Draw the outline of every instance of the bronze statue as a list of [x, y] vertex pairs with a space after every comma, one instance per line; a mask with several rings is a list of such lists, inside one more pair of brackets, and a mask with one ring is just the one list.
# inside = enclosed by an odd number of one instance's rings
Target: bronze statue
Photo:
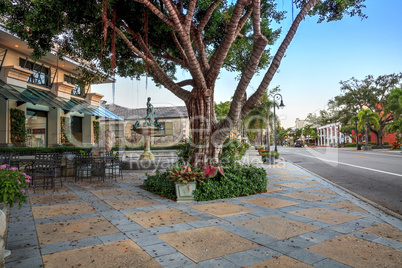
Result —
[[[147, 106], [147, 113], [145, 118], [145, 122], [143, 123], [143, 127], [155, 127], [159, 129], [161, 129], [162, 128], [160, 124], [158, 122], [157, 118], [155, 117], [155, 113], [154, 108], [150, 101], [152, 100], [150, 99], [152, 98], [148, 97]], [[133, 129], [134, 131], [140, 127], [140, 124], [138, 120], [132, 127], [132, 131]]]

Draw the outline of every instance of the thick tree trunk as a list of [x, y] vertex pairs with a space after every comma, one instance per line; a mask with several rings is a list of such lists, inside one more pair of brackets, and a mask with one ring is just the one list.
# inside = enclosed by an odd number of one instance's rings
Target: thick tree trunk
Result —
[[189, 161], [192, 166], [200, 167], [208, 163], [214, 162], [218, 162], [219, 154], [222, 148], [223, 141], [221, 141], [213, 138], [216, 131], [216, 120], [213, 105], [213, 93], [211, 89], [201, 90], [193, 89], [190, 100], [186, 103], [189, 114], [191, 134], [193, 143], [192, 145], [194, 149], [193, 153]]

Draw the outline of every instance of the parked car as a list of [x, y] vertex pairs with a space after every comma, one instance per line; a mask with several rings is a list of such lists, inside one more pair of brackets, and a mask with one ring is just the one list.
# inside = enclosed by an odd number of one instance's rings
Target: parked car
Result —
[[299, 142], [295, 142], [294, 147], [302, 147], [302, 144]]

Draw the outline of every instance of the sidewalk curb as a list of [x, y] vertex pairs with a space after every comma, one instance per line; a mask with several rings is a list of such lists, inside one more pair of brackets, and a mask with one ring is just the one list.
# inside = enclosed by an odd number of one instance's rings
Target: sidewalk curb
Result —
[[375, 208], [387, 214], [400, 220], [402, 220], [402, 215], [396, 213], [388, 209], [383, 206], [376, 203], [358, 194], [339, 185], [309, 170], [303, 167], [285, 159], [284, 158], [285, 161], [290, 163], [311, 174], [338, 188], [355, 197], [369, 204]]

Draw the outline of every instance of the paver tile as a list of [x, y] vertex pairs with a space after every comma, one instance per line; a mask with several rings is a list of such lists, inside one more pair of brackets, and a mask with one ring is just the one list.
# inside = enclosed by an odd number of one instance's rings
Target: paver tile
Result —
[[30, 188], [28, 189], [28, 193], [32, 195], [33, 194], [43, 194], [48, 193], [50, 194], [64, 192], [71, 192], [71, 190], [65, 186], [60, 187], [59, 184], [57, 184], [54, 191], [52, 190], [54, 189], [48, 189], [38, 188], [34, 190], [35, 189]]
[[311, 251], [324, 256], [353, 267], [402, 267], [402, 251], [375, 243], [354, 237], [345, 235], [308, 247], [307, 249]]
[[156, 262], [153, 258], [131, 240], [125, 240], [105, 244], [66, 251], [45, 255], [43, 257], [43, 262], [46, 267], [56, 267], [61, 268], [66, 267], [98, 267], [106, 268], [123, 267], [163, 267]]
[[280, 194], [283, 196], [289, 197], [306, 201], [313, 202], [319, 201], [327, 199], [332, 198], [327, 196], [317, 194], [302, 192], [292, 192], [294, 193]]
[[91, 193], [98, 197], [102, 199], [103, 198], [111, 197], [124, 196], [138, 195], [139, 194], [128, 189], [120, 188], [118, 189], [103, 190], [91, 191]]
[[65, 202], [75, 200], [79, 200], [80, 198], [79, 196], [74, 193], [70, 192], [69, 193], [65, 193], [57, 194], [56, 193], [47, 195], [40, 195], [30, 196], [29, 199], [32, 205], [33, 204], [37, 204], [56, 203]]
[[320, 221], [331, 224], [336, 225], [344, 223], [362, 218], [362, 217], [346, 213], [315, 207], [315, 208], [304, 209], [296, 211], [288, 212], [291, 214], [308, 218]]
[[331, 204], [329, 205], [331, 206], [339, 208], [344, 209], [355, 211], [357, 212], [368, 213], [368, 212], [351, 202], [349, 201], [342, 201], [340, 202], [339, 202]]
[[284, 255], [281, 256], [276, 258], [275, 257], [269, 260], [254, 264], [255, 265], [245, 266], [248, 268], [254, 268], [273, 267], [282, 267], [303, 268], [307, 268], [314, 267], [307, 264], [297, 260]]
[[105, 202], [117, 210], [132, 208], [146, 207], [151, 206], [161, 205], [163, 204], [159, 202], [147, 197], [137, 197], [135, 198], [111, 199], [105, 200], [103, 201]]
[[95, 218], [81, 219], [62, 222], [51, 223], [36, 225], [37, 232], [38, 238], [40, 244], [49, 244], [64, 241], [68, 241], [75, 240], [104, 235], [119, 233], [119, 230], [109, 223], [105, 218], [101, 217], [93, 217]]
[[263, 197], [259, 198], [243, 200], [243, 202], [256, 205], [259, 206], [268, 208], [273, 209], [291, 206], [299, 204], [299, 203], [291, 201], [276, 198], [268, 197]]
[[108, 183], [96, 183], [98, 184], [81, 185], [79, 186], [81, 187], [88, 190], [102, 190], [107, 189], [120, 188], [120, 186], [114, 184]]
[[48, 206], [43, 206], [33, 207], [32, 210], [34, 218], [37, 219], [64, 216], [82, 214], [93, 213], [96, 211], [91, 206], [86, 203], [82, 202], [81, 203], [67, 204], [52, 205]]
[[282, 191], [285, 189], [278, 187], [268, 186], [266, 189], [268, 193], [279, 192], [277, 191]]
[[140, 225], [145, 228], [150, 228], [181, 223], [191, 222], [195, 221], [199, 221], [199, 219], [195, 217], [188, 215], [188, 214], [172, 208], [167, 209], [148, 211], [144, 211], [128, 213], [125, 213], [125, 215]]
[[242, 206], [226, 202], [223, 202], [219, 203], [215, 203], [199, 205], [192, 206], [192, 208], [202, 211], [217, 217], [224, 217], [242, 214], [248, 213], [256, 211], [256, 210]]
[[259, 247], [259, 245], [253, 242], [222, 229], [216, 226], [211, 226], [202, 228], [177, 232], [158, 235], [157, 236], [188, 257], [197, 263], [203, 261], [218, 257]]
[[273, 179], [269, 178], [268, 180], [268, 184], [277, 183], [278, 182], [282, 182], [282, 180]]
[[316, 230], [321, 229], [320, 227], [305, 223], [300, 222], [275, 215], [267, 216], [248, 220], [240, 221], [236, 222], [235, 224], [239, 225], [263, 234], [282, 240], [291, 237], [306, 233], [312, 231]]
[[306, 183], [317, 185], [321, 185], [322, 184], [315, 180], [304, 180], [305, 184]]
[[331, 190], [327, 188], [322, 188], [324, 189], [313, 190], [316, 192], [330, 195], [339, 196], [338, 194]]
[[315, 187], [312, 185], [310, 185], [298, 183], [289, 182], [291, 183], [285, 183], [277, 184], [277, 186], [281, 186], [291, 188], [295, 188], [299, 189], [306, 188]]
[[380, 224], [368, 227], [361, 230], [359, 231], [369, 234], [374, 235], [393, 240], [397, 241], [402, 242], [402, 231], [386, 223], [380, 223]]

